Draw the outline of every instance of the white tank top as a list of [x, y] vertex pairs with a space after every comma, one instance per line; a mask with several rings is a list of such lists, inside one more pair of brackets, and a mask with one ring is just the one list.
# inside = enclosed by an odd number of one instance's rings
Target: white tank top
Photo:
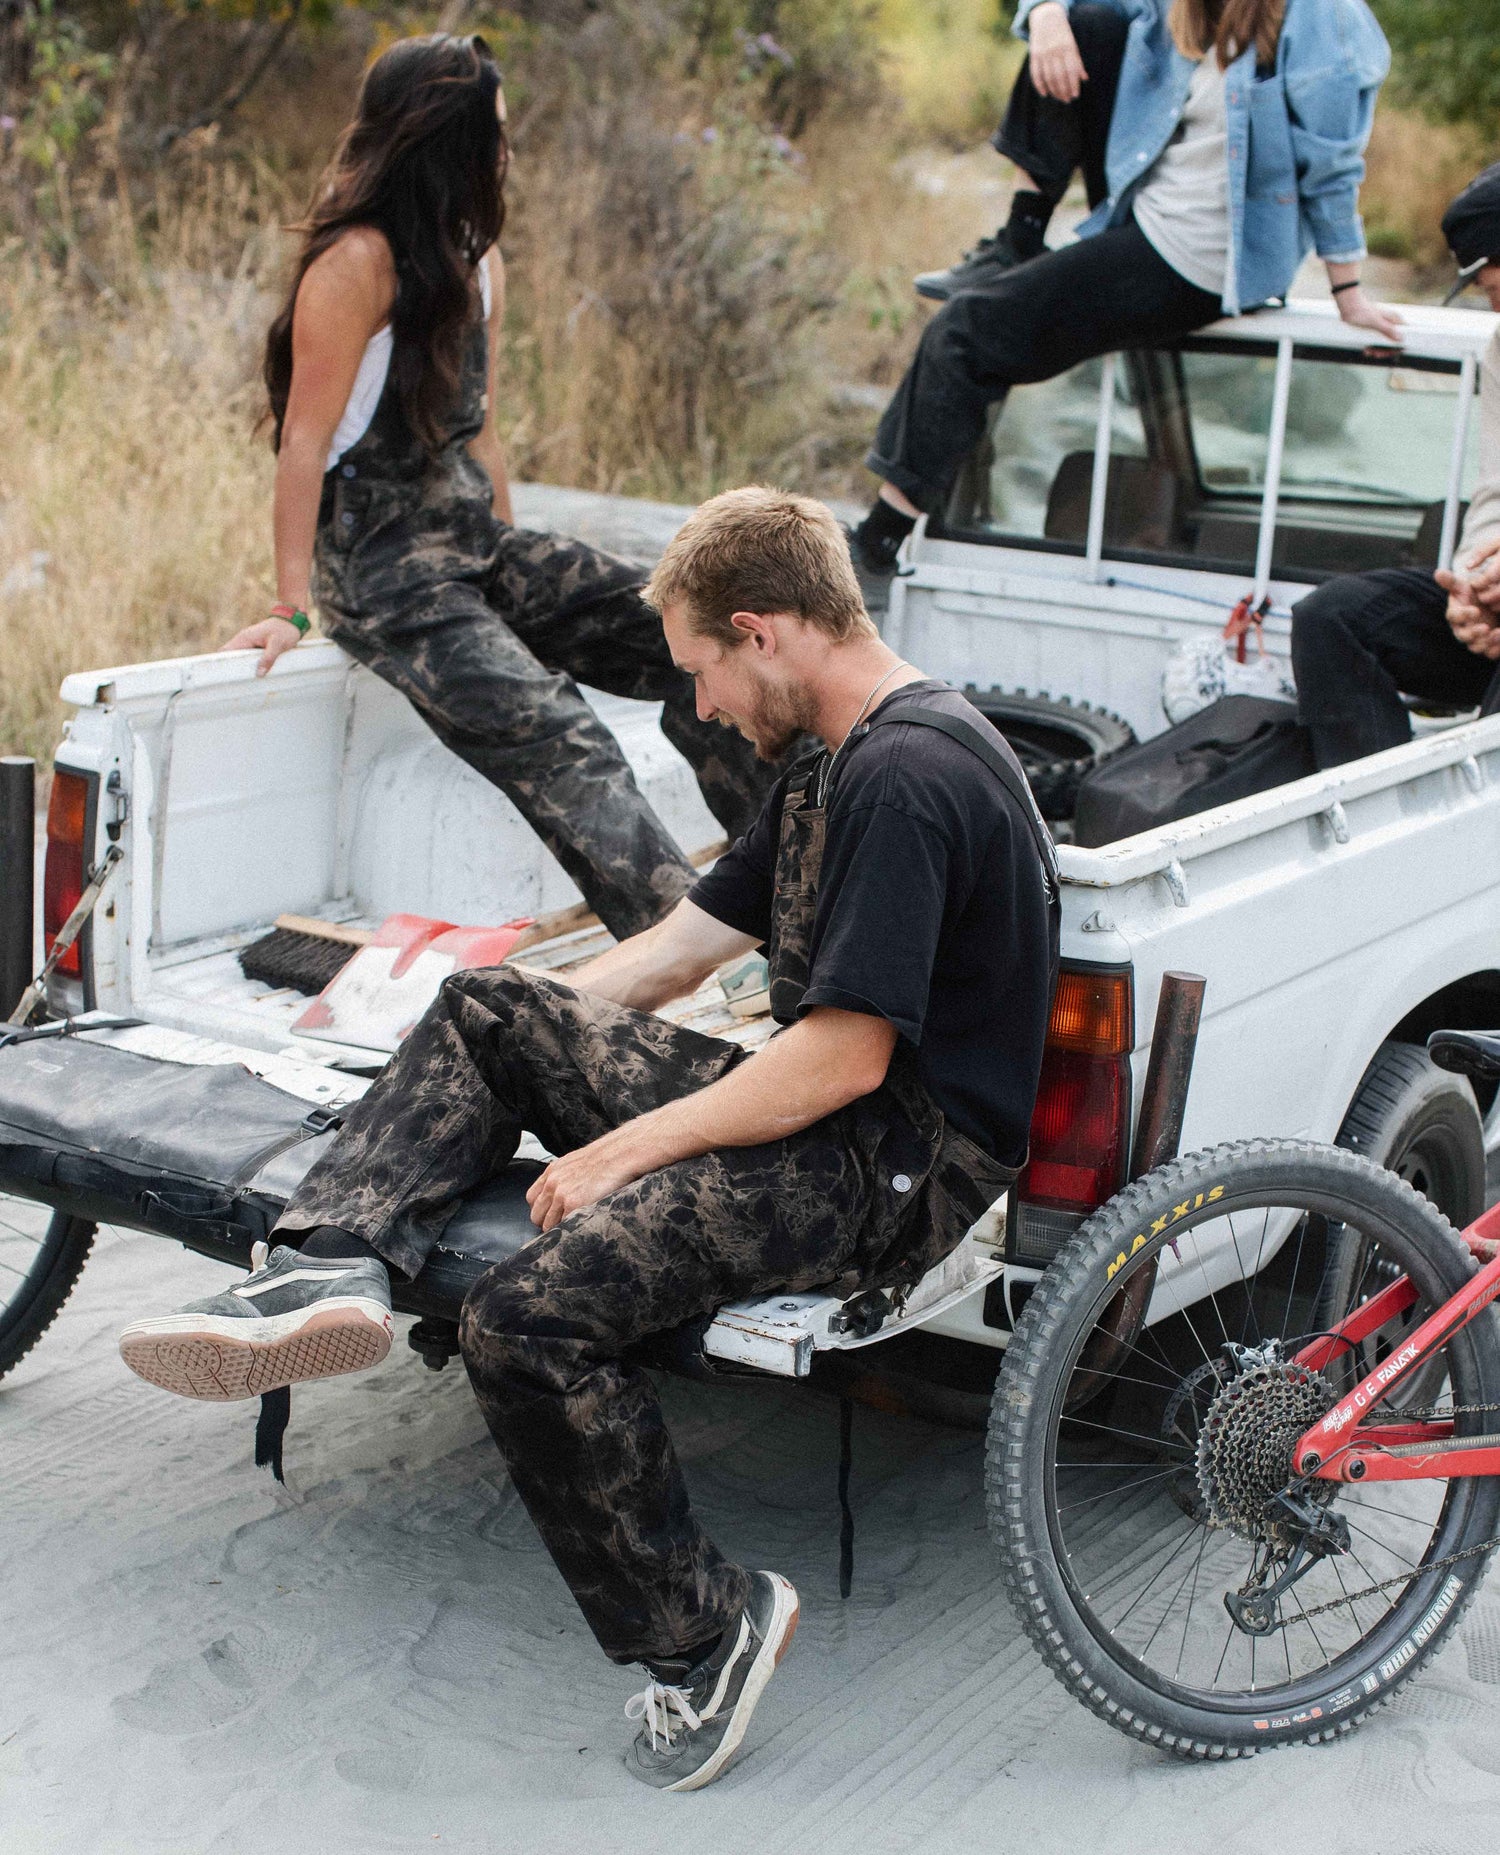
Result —
[[[387, 380], [393, 348], [393, 332], [387, 323], [368, 340], [346, 405], [335, 432], [325, 465], [325, 471], [332, 469], [365, 433], [372, 422]], [[492, 304], [491, 280], [487, 260], [479, 265], [480, 291], [484, 316], [488, 319]]]

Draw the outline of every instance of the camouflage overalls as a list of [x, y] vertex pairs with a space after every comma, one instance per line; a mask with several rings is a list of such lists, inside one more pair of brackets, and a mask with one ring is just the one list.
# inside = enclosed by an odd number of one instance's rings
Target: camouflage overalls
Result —
[[653, 923], [687, 891], [694, 872], [639, 790], [615, 739], [584, 700], [573, 678], [610, 693], [664, 703], [662, 730], [693, 766], [706, 801], [732, 841], [752, 823], [775, 776], [739, 735], [697, 719], [692, 682], [673, 666], [657, 617], [640, 599], [641, 569], [572, 539], [506, 527], [493, 516], [490, 477], [466, 449], [486, 418], [486, 331], [477, 319], [466, 349], [459, 402], [442, 452], [430, 458], [414, 438], [400, 404], [392, 369], [370, 427], [325, 477], [315, 551], [314, 590], [325, 630], [341, 647], [407, 696], [442, 741], [508, 795], [613, 933], [622, 938]]
[[[606, 1654], [616, 1661], [670, 1661], [716, 1638], [745, 1604], [749, 1573], [722, 1555], [695, 1518], [650, 1376], [626, 1355], [643, 1338], [709, 1316], [724, 1303], [782, 1288], [908, 1286], [949, 1250], [1016, 1176], [949, 1126], [915, 1078], [910, 1050], [901, 1044], [881, 1088], [786, 1140], [721, 1150], [665, 1167], [575, 1213], [477, 1280], [461, 1312], [460, 1349], [482, 1411], [522, 1498]], [[721, 1077], [746, 1056], [741, 1048], [511, 967], [454, 974], [290, 1202], [282, 1230], [332, 1224], [357, 1232], [399, 1271], [418, 1271], [460, 1197], [510, 1161], [524, 1127], [558, 1155]], [[770, 953], [775, 1016], [790, 1023], [804, 991], [826, 815], [798, 771], [781, 824]]]

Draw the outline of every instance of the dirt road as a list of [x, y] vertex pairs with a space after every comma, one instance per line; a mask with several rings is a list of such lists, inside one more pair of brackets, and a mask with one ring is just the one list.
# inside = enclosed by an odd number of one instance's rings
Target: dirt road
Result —
[[1500, 1581], [1471, 1610], [1461, 1642], [1373, 1724], [1344, 1744], [1215, 1767], [1188, 1766], [1129, 1743], [1077, 1708], [1043, 1669], [1011, 1620], [983, 1524], [980, 1438], [860, 1410], [856, 1419], [857, 1566], [852, 1600], [836, 1595], [836, 1407], [788, 1386], [668, 1387], [669, 1406], [695, 1495], [716, 1534], [750, 1562], [784, 1570], [803, 1592], [803, 1628], [753, 1722], [751, 1755], [702, 1797], [663, 1797], [631, 1782], [620, 1764], [634, 1675], [602, 1662], [508, 1484], [456, 1366], [433, 1376], [402, 1343], [380, 1371], [297, 1394], [284, 1492], [250, 1464], [254, 1406], [192, 1406], [136, 1382], [117, 1361], [113, 1333], [130, 1314], [213, 1290], [224, 1271], [157, 1239], [105, 1232], [72, 1301], [38, 1349], [0, 1387], [0, 1590], [5, 1594], [0, 1702], [0, 1846], [10, 1855], [159, 1851], [197, 1855], [448, 1849], [499, 1855], [633, 1855], [686, 1834], [716, 1855], [990, 1851], [1202, 1851], [1240, 1855], [1315, 1843], [1332, 1855], [1400, 1846], [1409, 1855], [1489, 1855], [1500, 1794]]

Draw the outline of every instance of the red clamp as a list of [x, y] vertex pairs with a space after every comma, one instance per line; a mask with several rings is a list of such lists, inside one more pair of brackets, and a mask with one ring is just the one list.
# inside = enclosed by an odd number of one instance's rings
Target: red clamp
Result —
[[1236, 603], [1225, 624], [1222, 635], [1226, 641], [1234, 641], [1236, 648], [1235, 654], [1237, 663], [1244, 664], [1247, 659], [1247, 637], [1253, 628], [1255, 632], [1258, 654], [1264, 654], [1263, 623], [1272, 603], [1269, 594], [1265, 595], [1258, 606], [1252, 606], [1252, 594], [1247, 594]]

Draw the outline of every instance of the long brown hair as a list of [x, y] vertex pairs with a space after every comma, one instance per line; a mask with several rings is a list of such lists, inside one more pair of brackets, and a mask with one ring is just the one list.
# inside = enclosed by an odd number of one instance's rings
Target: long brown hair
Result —
[[297, 291], [309, 267], [351, 227], [379, 228], [390, 244], [398, 278], [392, 313], [392, 377], [410, 427], [429, 453], [442, 447], [445, 421], [456, 400], [467, 332], [475, 301], [474, 267], [498, 238], [504, 219], [503, 184], [509, 149], [496, 113], [501, 74], [483, 39], [436, 34], [398, 41], [365, 74], [354, 119], [342, 134], [307, 217], [295, 229], [303, 239], [288, 294], [267, 335], [263, 373], [278, 450], [292, 375], [292, 322]]
[[1214, 50], [1223, 69], [1253, 44], [1258, 67], [1273, 68], [1287, 0], [1172, 0], [1167, 25], [1177, 49], [1188, 58], [1201, 59]]

